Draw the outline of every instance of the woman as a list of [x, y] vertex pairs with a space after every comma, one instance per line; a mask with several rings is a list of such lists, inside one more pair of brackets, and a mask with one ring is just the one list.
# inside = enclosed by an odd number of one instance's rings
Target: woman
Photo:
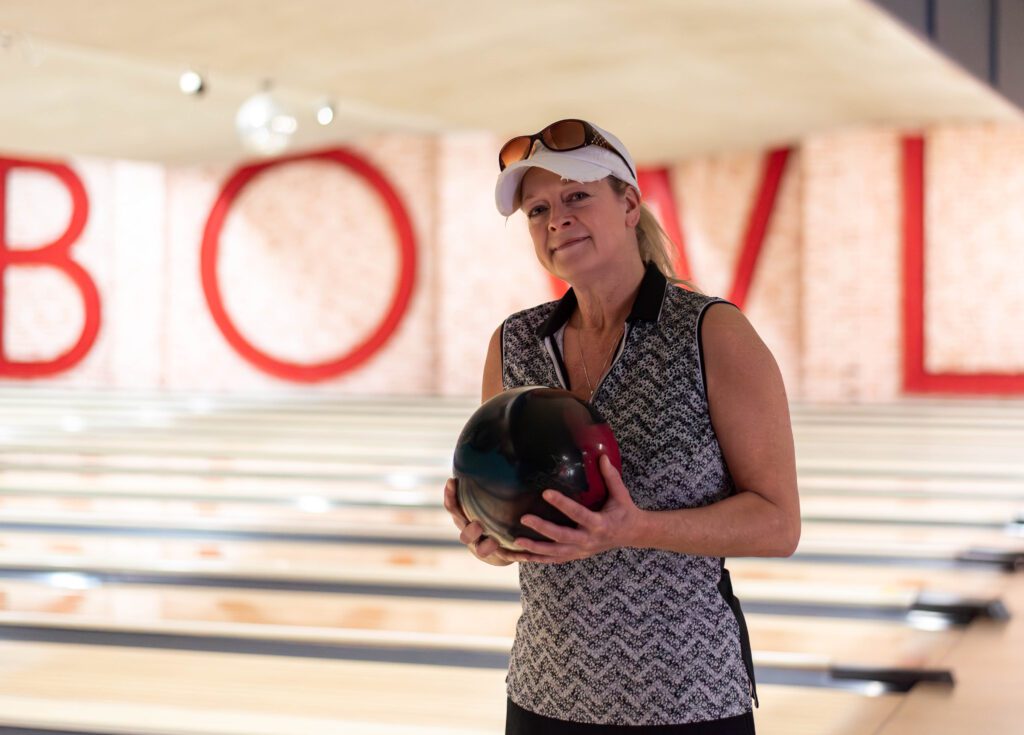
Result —
[[557, 526], [529, 514], [521, 521], [552, 541], [516, 540], [525, 552], [502, 549], [459, 511], [453, 479], [445, 485], [445, 504], [471, 553], [491, 565], [519, 564], [523, 611], [518, 623], [508, 678], [507, 733], [532, 735], [619, 732], [678, 734], [754, 733], [751, 699], [756, 703], [750, 647], [743, 618], [723, 563], [726, 556], [789, 556], [798, 544], [800, 523], [792, 433], [783, 383], [774, 359], [741, 312], [730, 303], [675, 286], [667, 239], [642, 202], [633, 160], [618, 138], [583, 120], [555, 122], [536, 135], [514, 138], [502, 148], [495, 201], [506, 217], [519, 209], [527, 219], [537, 258], [544, 267], [573, 286], [562, 299], [513, 314], [493, 333], [483, 374], [482, 400], [514, 387], [541, 384], [566, 388], [594, 405], [615, 430], [623, 458], [621, 476], [605, 457], [599, 462], [611, 495], [600, 512], [591, 511], [554, 491], [544, 497], [579, 525], [577, 529]]

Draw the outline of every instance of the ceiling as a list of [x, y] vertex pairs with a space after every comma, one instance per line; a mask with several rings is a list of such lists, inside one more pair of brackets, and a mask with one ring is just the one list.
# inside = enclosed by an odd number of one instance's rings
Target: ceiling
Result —
[[[246, 158], [232, 127], [237, 107], [266, 80], [300, 118], [297, 146], [323, 146], [377, 133], [482, 130], [501, 136], [533, 131], [558, 117], [586, 117], [613, 131], [629, 145], [638, 161], [648, 165], [705, 153], [785, 144], [822, 131], [874, 124], [923, 125], [940, 121], [1022, 122], [1021, 111], [866, 0], [520, 0], [514, 3], [489, 0], [276, 0], [146, 0], [2, 0], [0, 16], [0, 155], [90, 155], [181, 163], [222, 162]], [[178, 91], [178, 77], [187, 67], [200, 71], [207, 81], [205, 94], [191, 98]], [[338, 114], [333, 124], [320, 128], [312, 118], [318, 100], [334, 99]]]

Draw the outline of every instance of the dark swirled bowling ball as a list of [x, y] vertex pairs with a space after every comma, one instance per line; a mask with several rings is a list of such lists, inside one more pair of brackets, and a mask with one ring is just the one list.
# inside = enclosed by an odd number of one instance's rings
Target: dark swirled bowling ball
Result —
[[487, 534], [509, 549], [519, 549], [513, 542], [516, 537], [551, 540], [520, 523], [521, 516], [529, 513], [562, 525], [576, 526], [570, 519], [540, 496], [548, 488], [558, 490], [586, 507], [596, 510], [604, 504], [608, 492], [597, 462], [602, 454], [607, 454], [613, 465], [621, 471], [620, 451], [611, 428], [592, 406], [565, 390], [532, 386], [505, 391], [482, 404], [468, 420], [459, 437], [454, 454], [453, 469], [457, 484], [457, 496], [467, 519], [480, 522]]

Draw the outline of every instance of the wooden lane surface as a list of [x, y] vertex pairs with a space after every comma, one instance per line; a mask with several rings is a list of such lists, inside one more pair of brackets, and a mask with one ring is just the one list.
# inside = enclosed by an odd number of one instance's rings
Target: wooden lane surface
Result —
[[[373, 444], [334, 436], [332, 446], [320, 448], [305, 443], [288, 445], [278, 441], [276, 450], [261, 442], [247, 448], [198, 446], [178, 448], [161, 439], [145, 444], [136, 439], [85, 437], [71, 443], [54, 440], [22, 440], [8, 436], [3, 459], [5, 468], [34, 467], [74, 468], [85, 465], [115, 469], [150, 466], [162, 469], [191, 469], [197, 473], [228, 469], [246, 473], [272, 469], [297, 475], [327, 473], [339, 475], [348, 470], [386, 472], [395, 467], [408, 467], [424, 473], [447, 472], [455, 442], [453, 437], [433, 447], [418, 441], [402, 441], [386, 437]], [[949, 476], [964, 479], [1019, 479], [1024, 477], [1024, 460], [1017, 449], [1023, 441], [1019, 436], [1002, 447], [985, 443], [969, 447], [945, 443], [916, 448], [889, 442], [874, 446], [847, 439], [818, 447], [813, 443], [801, 443], [797, 436], [796, 461], [798, 472], [839, 472], [844, 474]]]
[[[451, 473], [451, 456], [397, 460], [391, 452], [344, 461], [327, 458], [315, 461], [283, 461], [270, 458], [237, 459], [226, 456], [208, 458], [186, 457], [148, 458], [144, 456], [64, 455], [5, 452], [0, 455], [0, 483], [7, 485], [24, 478], [94, 475], [132, 475], [134, 484], [149, 482], [156, 476], [186, 477], [219, 482], [234, 478], [252, 482], [267, 479], [278, 481], [333, 484], [353, 480], [386, 480], [400, 474], [403, 487], [439, 487]], [[923, 492], [952, 492], [966, 496], [973, 491], [1021, 498], [1024, 465], [1014, 459], [1012, 465], [989, 463], [980, 465], [974, 460], [939, 463], [923, 459], [893, 460], [870, 458], [860, 461], [840, 459], [831, 456], [797, 461], [798, 478], [803, 491], [816, 491], [823, 483], [850, 491], [860, 487], [877, 489], [886, 487]]]
[[[342, 439], [345, 444], [391, 449], [400, 453], [413, 451], [420, 446], [450, 451], [468, 414], [455, 420], [441, 416], [344, 416], [297, 416], [286, 414], [266, 414], [242, 417], [223, 415], [201, 421], [170, 413], [162, 420], [141, 416], [134, 422], [128, 420], [118, 423], [89, 416], [52, 416], [49, 421], [35, 412], [21, 416], [7, 416], [5, 440], [15, 447], [38, 450], [158, 452], [166, 448], [180, 453], [209, 454], [260, 446], [277, 455], [317, 452], [330, 453]], [[954, 428], [923, 425], [803, 425], [796, 423], [793, 428], [796, 445], [820, 453], [825, 450], [845, 453], [862, 449], [874, 452], [934, 455], [938, 451], [978, 457], [999, 456], [1019, 444], [1024, 429], [983, 427]]]
[[[84, 590], [64, 590], [33, 582], [0, 581], [0, 625], [55, 627], [88, 630], [238, 637], [337, 644], [399, 645], [430, 649], [447, 648], [508, 653], [521, 607], [516, 603], [400, 598], [369, 595], [336, 595], [179, 587], [172, 590], [163, 587], [110, 585]], [[962, 634], [961, 630], [928, 631], [911, 628], [900, 622], [762, 615], [746, 614], [756, 662], [778, 665], [781, 659], [817, 667], [844, 665], [928, 667], [941, 660]]]
[[[54, 438], [74, 442], [90, 435], [99, 438], [119, 437], [144, 441], [148, 438], [180, 433], [183, 441], [190, 441], [181, 428], [222, 443], [237, 435], [256, 439], [275, 429], [284, 439], [307, 438], [322, 443], [337, 434], [369, 440], [386, 437], [385, 428], [392, 428], [402, 436], [424, 438], [455, 437], [476, 406], [454, 412], [448, 411], [440, 404], [389, 410], [350, 411], [343, 406], [333, 410], [326, 406], [317, 412], [281, 410], [276, 411], [256, 410], [219, 411], [197, 414], [185, 410], [141, 407], [113, 410], [82, 410], [73, 405], [57, 409], [40, 406], [13, 407], [0, 400], [5, 410], [5, 426], [16, 429], [10, 436], [17, 438]], [[818, 441], [828, 443], [845, 438], [869, 445], [891, 440], [913, 447], [966, 442], [967, 446], [1000, 445], [1024, 431], [1024, 421], [1007, 421], [988, 423], [981, 417], [966, 418], [958, 423], [949, 423], [941, 419], [923, 420], [851, 421], [838, 416], [805, 418], [794, 412], [791, 421], [795, 435], [811, 443]], [[355, 429], [363, 429], [366, 433], [358, 436]]]
[[[900, 555], [916, 557], [932, 556], [952, 559], [974, 547], [1015, 551], [1024, 550], [1024, 538], [1001, 529], [962, 527], [933, 527], [910, 524], [873, 524], [832, 521], [805, 521], [797, 554], [856, 554], [862, 556]], [[370, 537], [384, 541], [400, 542], [404, 539], [424, 539], [439, 543], [455, 543], [457, 534], [450, 518], [442, 509], [401, 509], [353, 506], [326, 510], [322, 512], [293, 514], [293, 522], [279, 521], [240, 520], [233, 522], [236, 530], [302, 534], [316, 531], [332, 533], [340, 543], [347, 537]], [[174, 529], [184, 523], [191, 529], [227, 530], [216, 515], [189, 519], [166, 520], [157, 518], [148, 521], [146, 527]], [[135, 521], [109, 520], [110, 525], [132, 526]], [[82, 519], [82, 529], [93, 521]]]
[[[499, 670], [299, 659], [230, 654], [188, 653], [61, 644], [30, 644], [0, 640], [0, 722], [39, 727], [70, 728], [87, 724], [107, 732], [129, 732], [141, 735], [311, 735], [498, 735], [504, 730], [504, 672]], [[760, 735], [857, 735], [875, 730], [899, 705], [901, 695], [867, 697], [852, 692], [766, 685], [758, 688], [763, 705], [754, 713]]]
[[[198, 473], [231, 467], [240, 471], [277, 464], [277, 471], [298, 475], [322, 472], [341, 474], [346, 466], [371, 467], [382, 473], [395, 466], [424, 467], [435, 473], [450, 466], [456, 432], [444, 435], [402, 436], [402, 427], [396, 424], [374, 439], [366, 429], [355, 429], [347, 434], [335, 431], [315, 440], [308, 437], [289, 438], [278, 429], [257, 438], [234, 430], [202, 437], [194, 435], [188, 427], [178, 427], [169, 435], [147, 436], [135, 430], [125, 436], [98, 436], [94, 433], [69, 437], [56, 436], [51, 429], [43, 438], [5, 437], [4, 461], [7, 467], [75, 467], [87, 464], [95, 468], [106, 464], [113, 469], [157, 464], [169, 468], [192, 468]], [[950, 475], [964, 481], [1018, 479], [1024, 478], [1024, 462], [1019, 457], [1019, 448], [1024, 442], [1024, 432], [1005, 439], [1001, 445], [983, 438], [918, 445], [888, 437], [874, 444], [844, 436], [828, 444], [796, 434], [798, 470], [805, 475], [817, 472], [848, 475], [941, 476]]]
[[[823, 434], [819, 441], [813, 435], [801, 444], [812, 451], [803, 453], [802, 457], [811, 459], [802, 461], [802, 471], [801, 478], [802, 484], [809, 474], [826, 484], [831, 480], [851, 481], [860, 482], [862, 487], [868, 486], [870, 481], [876, 479], [887, 481], [894, 479], [903, 481], [917, 489], [936, 482], [936, 478], [926, 475], [929, 460], [928, 451], [915, 442], [903, 442], [896, 458], [890, 454], [874, 452], [870, 446], [861, 451], [867, 457], [858, 457], [844, 468], [842, 461], [843, 440], [837, 441]], [[808, 710], [808, 704], [812, 708], [816, 707], [817, 699], [812, 691], [811, 696], [802, 696], [798, 699], [790, 700], [791, 708], [785, 714], [784, 726], [777, 732], [831, 732], [836, 725], [834, 718], [837, 711], [844, 713], [851, 711], [833, 704], [827, 725], [823, 720], [810, 725], [801, 721], [793, 722], [793, 711], [798, 711], [802, 714]], [[942, 488], [952, 488], [959, 483], [962, 491], [962, 485], [969, 481], [977, 486], [975, 478], [979, 473], [968, 474], [969, 465], [983, 455], [978, 453], [961, 456], [950, 455], [944, 463], [934, 464], [933, 469], [942, 476], [937, 479]], [[1002, 488], [1006, 497], [1016, 497], [1013, 493], [1019, 493], [1019, 486], [1014, 490], [1014, 482], [1019, 478], [1017, 465], [1013, 459], [1009, 461], [989, 461], [990, 457], [984, 454], [989, 469], [979, 474], [987, 474], [982, 484], [989, 488]], [[907, 423], [898, 417], [879, 422], [878, 417], [871, 417], [871, 421], [861, 421], [859, 425], [865, 427], [865, 433], [873, 434], [876, 445], [883, 433], [877, 428], [880, 423], [898, 427]], [[880, 714], [870, 722], [860, 721], [856, 732], [864, 731], [873, 732], [893, 714], [893, 707], [883, 710], [879, 710]], [[861, 420], [841, 417], [825, 418], [820, 424], [823, 432], [841, 424], [849, 425]], [[218, 546], [205, 546], [200, 549], [202, 560], [219, 559], [226, 549]], [[863, 706], [865, 702], [877, 702], [881, 700], [868, 700], [858, 697], [856, 703], [858, 713], [865, 713], [872, 708]], [[296, 478], [288, 477], [291, 467], [283, 469], [279, 465], [275, 471], [290, 483]], [[763, 709], [758, 714], [761, 731], [771, 728], [765, 725], [764, 715], [770, 713], [769, 709]], [[135, 471], [136, 476], [141, 476], [143, 468], [129, 462], [125, 468]], [[958, 419], [942, 419], [944, 427], [955, 427]], [[189, 469], [185, 465], [172, 465], [171, 469], [182, 470], [181, 479]], [[836, 530], [834, 523], [832, 528], [823, 525], [823, 530], [834, 537]], [[993, 414], [992, 421], [1006, 425], [1001, 416]], [[322, 428], [329, 430], [338, 425], [324, 421]], [[150, 423], [157, 427], [163, 419], [157, 415]], [[906, 453], [913, 453], [912, 461], [905, 461], [901, 456]], [[296, 425], [301, 425], [305, 419], [300, 416], [294, 416]], [[172, 561], [167, 564], [167, 568], [181, 568], [178, 564]], [[381, 471], [393, 471], [394, 463], [386, 467], [382, 466]], [[274, 412], [266, 412], [266, 420], [273, 421]], [[103, 469], [101, 463], [93, 462], [93, 470]], [[219, 476], [223, 479], [229, 479], [229, 473], [222, 472]], [[837, 430], [837, 437], [849, 437], [850, 433], [843, 434]], [[793, 693], [788, 688], [782, 694], [782, 698]], [[22, 466], [28, 466], [31, 462], [23, 457]], [[230, 567], [226, 564], [214, 564], [222, 569]], [[300, 564], [307, 572], [312, 571], [311, 567]], [[741, 597], [745, 594], [737, 583], [737, 588]], [[920, 541], [922, 537], [912, 535], [911, 539]], [[239, 414], [239, 421], [244, 421], [244, 412]], [[116, 476], [116, 472], [109, 472], [106, 477]], [[247, 417], [250, 421], [255, 418], [251, 412]], [[872, 546], [877, 546], [877, 539], [872, 539]], [[836, 572], [836, 568], [829, 564], [831, 571]], [[423, 420], [424, 426], [429, 426], [429, 421]], [[236, 554], [238, 549], [233, 549], [230, 554]], [[121, 551], [126, 550], [128, 546], [121, 546]], [[819, 580], [816, 585], [821, 588], [822, 584]], [[764, 578], [757, 581], [768, 583]], [[761, 694], [768, 700], [763, 689]], [[363, 466], [360, 471], [369, 471]], [[113, 552], [113, 557], [122, 552]], [[366, 548], [360, 548], [359, 552], [364, 552]], [[275, 548], [280, 549], [280, 545], [274, 544]], [[366, 424], [366, 420], [356, 422]], [[932, 732], [942, 732], [933, 728]], [[737, 568], [731, 563], [734, 572]], [[139, 458], [130, 458], [133, 462]], [[450, 727], [445, 731], [454, 731]], [[953, 647], [954, 652], [960, 647]], [[252, 468], [242, 467], [248, 471]], [[941, 656], [941, 651], [935, 655]], [[348, 732], [354, 731], [349, 727]], [[840, 458], [833, 456], [838, 454]]]
[[1017, 580], [1006, 594], [1006, 605], [1019, 616], [1007, 625], [997, 624], [991, 621], [978, 621], [967, 629], [959, 642], [942, 660], [942, 664], [956, 672], [956, 685], [952, 688], [922, 684], [913, 689], [901, 705], [877, 731], [877, 735], [941, 735], [957, 733], [1018, 733], [1023, 732], [1018, 695], [1024, 687], [1024, 668], [1021, 664], [1021, 656], [1024, 651], [1024, 622], [1019, 617], [1024, 608], [1024, 581]]
[[[519, 587], [516, 567], [493, 567], [480, 563], [462, 548], [432, 548], [382, 544], [316, 544], [293, 542], [263, 543], [239, 540], [227, 542], [52, 533], [10, 534], [0, 534], [0, 567], [15, 570], [101, 572], [216, 578], [243, 577], [254, 582], [281, 580], [314, 584], [377, 585], [405, 588], [412, 594], [421, 589], [476, 590], [515, 594]], [[759, 600], [909, 607], [921, 592], [937, 592], [989, 599], [998, 597], [1010, 576], [984, 568], [946, 569], [912, 568], [898, 565], [874, 566], [847, 564], [802, 563], [793, 559], [729, 559], [736, 594], [746, 601]]]
[[[252, 394], [238, 397], [190, 395], [175, 399], [156, 394], [134, 397], [116, 392], [90, 397], [77, 392], [47, 397], [42, 392], [28, 390], [13, 394], [9, 392], [0, 393], [0, 405], [19, 426], [51, 426], [66, 418], [76, 418], [87, 421], [103, 420], [103, 425], [112, 428], [127, 424], [158, 428], [176, 418], [212, 424], [247, 419], [275, 419], [287, 423], [291, 419], [302, 419], [313, 423], [322, 418], [336, 423], [349, 419], [375, 421], [382, 418], [419, 419], [427, 416], [436, 422], [446, 420], [456, 423], [464, 420], [478, 406], [475, 400], [409, 396], [388, 398], [316, 395], [301, 398], [293, 394]], [[816, 431], [885, 430], [910, 425], [932, 434], [967, 430], [971, 432], [1012, 431], [1024, 428], [1024, 404], [1019, 401], [977, 402], [950, 399], [925, 405], [916, 401], [870, 406], [791, 404], [791, 414], [795, 428], [814, 427]]]
[[[390, 462], [404, 463], [435, 449], [447, 455], [461, 424], [473, 406], [470, 402], [412, 399], [330, 401], [245, 399], [183, 403], [152, 398], [144, 405], [127, 405], [111, 396], [114, 406], [74, 397], [49, 402], [40, 393], [19, 400], [9, 393], [4, 400], [10, 427], [5, 436], [12, 450], [20, 447], [25, 454], [55, 452], [95, 453], [133, 450], [158, 456], [194, 453], [210, 458], [227, 453], [245, 454], [254, 450], [245, 440], [281, 459], [303, 457], [319, 466], [332, 455], [374, 447], [390, 456]], [[1008, 404], [981, 404], [971, 407], [944, 404], [924, 406], [910, 403], [878, 410], [808, 407], [793, 407], [799, 465], [806, 471], [836, 470], [838, 455], [848, 471], [867, 473], [935, 473], [968, 476], [1021, 477], [1024, 462], [1016, 450], [1024, 436], [1021, 407]], [[299, 444], [289, 440], [288, 432], [293, 429], [321, 431], [318, 439], [305, 434]], [[198, 441], [189, 434], [202, 426], [215, 431]], [[253, 435], [270, 428], [273, 434]], [[324, 459], [309, 456], [323, 451]], [[950, 415], [961, 423], [948, 423]], [[123, 457], [116, 462], [131, 464]]]
[[[277, 461], [298, 475], [312, 467], [338, 467], [354, 461], [385, 466], [410, 464], [449, 465], [458, 432], [435, 435], [407, 435], [400, 424], [388, 427], [375, 437], [367, 428], [328, 432], [324, 437], [289, 436], [278, 428], [255, 436], [239, 430], [219, 430], [203, 436], [186, 427], [176, 427], [173, 433], [153, 436], [135, 429], [124, 435], [104, 436], [93, 430], [82, 435], [62, 436], [49, 429], [42, 437], [5, 436], [4, 443], [8, 464], [72, 466], [75, 459], [113, 466], [131, 466], [133, 457], [163, 464], [191, 466], [201, 470], [212, 461], [229, 459], [242, 468], [254, 461]], [[797, 468], [806, 473], [821, 470], [851, 474], [883, 474], [887, 467], [893, 475], [950, 475], [981, 479], [1005, 477], [1021, 479], [1024, 465], [1019, 457], [1019, 448], [1024, 441], [1024, 432], [1008, 437], [999, 443], [978, 436], [969, 441], [924, 443], [889, 437], [871, 443], [844, 436], [827, 443], [795, 433]]]
[[[478, 405], [475, 397], [423, 397], [407, 395], [340, 395], [314, 391], [291, 390], [287, 392], [207, 393], [121, 389], [111, 390], [20, 384], [0, 386], [0, 402], [11, 408], [19, 406], [31, 408], [51, 407], [56, 410], [66, 410], [70, 407], [103, 411], [115, 409], [131, 412], [146, 408], [160, 408], [204, 414], [235, 411], [270, 410], [309, 413], [369, 410], [377, 413], [393, 409], [404, 412], [417, 409], [426, 409], [433, 413], [440, 411], [463, 412]], [[794, 402], [790, 410], [796, 419], [817, 418], [827, 422], [906, 420], [933, 423], [939, 420], [964, 419], [984, 425], [983, 419], [1006, 420], [1024, 424], [1024, 401], [1017, 399], [944, 399], [912, 398], [895, 403], [825, 404]]]
[[[405, 413], [411, 410], [426, 410], [435, 414], [441, 411], [462, 413], [475, 407], [479, 401], [472, 397], [370, 396], [326, 394], [322, 392], [294, 390], [270, 394], [265, 392], [202, 394], [188, 392], [133, 390], [129, 389], [107, 390], [18, 384], [0, 387], [0, 401], [8, 407], [47, 408], [63, 411], [73, 408], [85, 410], [137, 412], [142, 409], [162, 408], [166, 410], [201, 414], [269, 410], [279, 412], [326, 413], [370, 411], [377, 413], [394, 410]], [[1024, 402], [1019, 399], [926, 399], [912, 398], [895, 403], [829, 404], [793, 403], [790, 408], [795, 420], [810, 420], [847, 425], [854, 421], [909, 421], [932, 424], [939, 421], [960, 421], [983, 426], [994, 421], [1024, 424]]]
[[[929, 436], [927, 426], [896, 426], [890, 436], [844, 423], [834, 430], [817, 425], [805, 432], [797, 421], [798, 463], [803, 471], [836, 471], [835, 455], [843, 456], [846, 470], [867, 473], [946, 473], [975, 477], [985, 475], [1020, 477], [1022, 466], [1015, 448], [1021, 444], [1021, 431], [986, 436], [976, 423], [960, 434]], [[340, 412], [319, 442], [304, 438], [300, 445], [290, 445], [286, 437], [287, 425], [278, 413], [263, 414], [248, 412], [244, 424], [217, 427], [217, 433], [207, 437], [197, 446], [193, 440], [191, 451], [208, 455], [234, 451], [242, 454], [253, 449], [239, 446], [237, 437], [248, 438], [274, 456], [308, 457], [310, 452], [324, 451], [327, 457], [373, 445], [392, 463], [405, 463], [432, 450], [448, 455], [459, 425], [429, 412], [429, 404], [425, 404], [422, 415], [409, 411], [380, 415], [378, 410], [353, 416]], [[159, 446], [166, 441], [159, 422], [149, 419], [149, 434], [156, 424], [157, 436], [146, 437], [135, 426], [131, 435], [102, 436], [100, 427], [70, 422], [71, 434], [52, 431], [54, 426], [42, 426], [46, 433], [40, 442], [61, 445], [76, 441], [85, 451], [110, 451], [118, 446], [149, 441], [149, 453], [164, 454], [186, 451]], [[332, 415], [298, 413], [290, 418], [301, 428]], [[195, 427], [165, 417], [173, 437], [187, 436]], [[249, 433], [265, 424], [273, 429], [271, 445], [251, 437]], [[312, 463], [299, 464], [291, 469], [309, 472], [311, 467], [322, 467], [326, 459], [315, 458]], [[7, 436], [12, 449], [30, 439]], [[130, 458], [116, 460], [120, 466], [132, 466]], [[232, 441], [227, 449], [217, 447], [217, 441]], [[235, 465], [245, 464], [240, 456], [230, 460]], [[78, 429], [90, 431], [85, 436]], [[91, 441], [95, 449], [87, 449]]]
[[815, 600], [837, 602], [861, 601], [866, 604], [910, 603], [922, 593], [931, 592], [955, 593], [968, 597], [987, 599], [1000, 597], [1014, 579], [1014, 574], [981, 567], [939, 569], [894, 565], [880, 567], [850, 563], [830, 563], [802, 562], [798, 559], [774, 559], [736, 558], [727, 560], [726, 565], [730, 570], [735, 591], [742, 599], [790, 599], [796, 601]]
[[410, 473], [394, 472], [366, 479], [323, 477], [281, 477], [261, 475], [246, 477], [233, 477], [229, 475], [164, 473], [147, 471], [133, 473], [111, 472], [99, 468], [83, 472], [41, 469], [23, 470], [0, 469], [0, 487], [5, 494], [32, 494], [49, 493], [93, 497], [126, 497], [150, 495], [174, 499], [284, 501], [313, 497], [363, 503], [383, 502], [390, 505], [421, 505], [433, 502], [442, 494], [443, 483], [434, 482], [426, 483]]
[[[882, 483], [875, 488], [865, 487], [859, 490], [856, 484], [813, 488], [809, 494], [802, 486], [802, 509], [809, 515], [848, 515], [852, 517], [915, 521], [928, 520], [960, 520], [981, 523], [1009, 523], [1024, 512], [1024, 478], [1018, 486], [1019, 496], [1002, 497], [975, 491], [962, 493], [958, 496], [920, 493], [916, 495], [905, 493], [898, 482]], [[308, 486], [300, 477], [278, 480], [269, 488], [265, 498], [288, 502], [308, 491], [329, 491], [329, 497], [339, 503], [405, 504], [436, 508], [441, 502], [440, 481], [409, 487], [408, 481], [413, 475], [400, 465], [379, 474], [379, 479], [341, 481], [330, 485], [319, 483]], [[18, 478], [10, 472], [0, 472], [0, 500], [13, 492], [43, 496], [61, 494], [63, 488], [77, 487], [76, 495], [86, 494], [82, 478], [68, 477], [67, 473], [40, 472], [22, 472]], [[146, 473], [125, 489], [108, 488], [94, 481], [87, 484], [98, 493], [145, 496], [150, 495], [152, 500], [180, 500], [187, 493], [179, 486], [172, 492], [149, 486], [154, 474]], [[231, 501], [235, 493], [243, 492], [237, 481], [221, 491], [220, 500]], [[252, 485], [266, 485], [253, 478]], [[96, 467], [93, 471], [103, 473], [103, 467]], [[204, 475], [200, 471], [189, 482]], [[116, 504], [109, 504], [101, 507], [114, 508]], [[64, 494], [72, 494], [69, 488]]]
[[105, 731], [177, 735], [204, 733], [307, 735], [311, 733], [384, 733], [479, 735], [502, 732], [504, 715], [504, 675], [503, 671], [359, 662], [310, 660], [248, 655], [188, 653], [77, 645], [0, 642], [0, 722], [63, 728], [81, 727], [84, 723]]
[[930, 476], [869, 476], [846, 474], [840, 472], [822, 473], [805, 471], [799, 475], [799, 486], [801, 498], [818, 495], [883, 498], [887, 497], [981, 499], [1007, 499], [1019, 502], [1024, 500], [1024, 484], [1019, 478], [969, 478]]
[[[377, 473], [367, 477], [343, 476], [259, 475], [233, 476], [229, 473], [167, 473], [139, 467], [130, 472], [97, 466], [84, 465], [77, 469], [31, 465], [25, 467], [5, 466], [0, 453], [0, 491], [7, 493], [59, 493], [103, 497], [125, 495], [172, 495], [176, 498], [200, 497], [204, 499], [280, 499], [313, 495], [366, 502], [386, 500], [391, 503], [428, 504], [435, 501], [444, 484], [436, 478], [428, 480], [406, 470]], [[1024, 484], [1020, 480], [992, 478], [974, 479], [916, 476], [869, 476], [835, 473], [804, 472], [799, 478], [801, 496], [888, 497], [1006, 500], [1024, 502]]]
[[[440, 493], [433, 492], [430, 505], [391, 508], [382, 497], [379, 507], [350, 507], [376, 502], [371, 489], [369, 499], [364, 491], [349, 501], [343, 497], [314, 499], [301, 497], [281, 498], [276, 503], [226, 500], [218, 501], [198, 501], [168, 497], [160, 499], [149, 497], [100, 498], [78, 495], [6, 495], [0, 489], [0, 518], [4, 524], [80, 524], [86, 526], [118, 526], [204, 528], [237, 531], [310, 532], [344, 528], [356, 525], [395, 525], [419, 534], [437, 526], [448, 531], [451, 527], [447, 514], [440, 510]], [[1009, 526], [1024, 514], [1024, 503], [1002, 500], [968, 500], [932, 498], [867, 498], [816, 496], [802, 499], [801, 512], [805, 521], [866, 522], [881, 524], [960, 526], [979, 526], [1010, 533]], [[388, 494], [388, 488], [381, 488], [376, 497]]]
[[[284, 461], [272, 458], [200, 457], [151, 457], [144, 455], [103, 456], [67, 454], [33, 454], [4, 452], [0, 459], [0, 472], [30, 472], [109, 473], [197, 475], [204, 474], [214, 477], [247, 477], [270, 476], [279, 479], [310, 479], [333, 482], [368, 477], [383, 478], [397, 472], [414, 475], [418, 482], [441, 486], [451, 473], [451, 456], [399, 460], [390, 455], [355, 457], [347, 461], [328, 458], [312, 461], [307, 459]], [[1015, 461], [1005, 465], [989, 463], [979, 470], [974, 459], [931, 464], [928, 460], [880, 459], [873, 457], [860, 461], [828, 457], [818, 459], [797, 459], [797, 474], [886, 477], [947, 477], [957, 480], [961, 487], [983, 484], [1011, 484], [1013, 494], [1020, 494], [1019, 479], [1024, 473], [1024, 463]]]
[[997, 525], [1011, 523], [1024, 514], [1024, 501], [1010, 499], [918, 497], [860, 497], [848, 495], [822, 495], [801, 496], [801, 512], [804, 517], [815, 519], [833, 519], [854, 518], [880, 522], [986, 524]]

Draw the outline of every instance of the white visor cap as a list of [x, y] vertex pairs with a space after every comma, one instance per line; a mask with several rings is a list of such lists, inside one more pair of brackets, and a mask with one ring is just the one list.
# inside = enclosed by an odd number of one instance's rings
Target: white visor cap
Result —
[[517, 209], [517, 193], [523, 177], [530, 168], [539, 167], [559, 175], [564, 179], [583, 183], [597, 181], [612, 175], [640, 191], [637, 180], [633, 173], [637, 169], [629, 153], [617, 138], [597, 126], [593, 126], [616, 150], [620, 151], [629, 163], [629, 167], [617, 154], [601, 146], [591, 145], [569, 151], [551, 151], [539, 140], [535, 142], [532, 155], [507, 167], [498, 176], [495, 191], [495, 200], [498, 211], [505, 216], [511, 216]]

